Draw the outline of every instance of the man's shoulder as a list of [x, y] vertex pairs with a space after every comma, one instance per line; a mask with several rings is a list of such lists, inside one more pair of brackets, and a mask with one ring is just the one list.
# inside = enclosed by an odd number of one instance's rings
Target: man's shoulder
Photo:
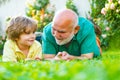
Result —
[[79, 17], [78, 24], [81, 25], [85, 24], [88, 25], [93, 25], [93, 23], [91, 21], [84, 17]]
[[81, 41], [85, 39], [87, 35], [89, 35], [94, 29], [93, 24], [91, 23], [92, 22], [87, 19], [83, 17], [79, 17], [79, 21], [78, 25], [80, 26], [80, 30], [78, 31], [77, 36], [76, 34], [77, 39]]
[[50, 23], [46, 25], [43, 30], [43, 35], [46, 36], [44, 35], [51, 36], [52, 36], [51, 32], [52, 24], [53, 23]]
[[52, 22], [48, 24], [44, 27], [43, 31], [48, 32], [52, 31], [51, 30], [52, 24]]
[[52, 22], [50, 23], [44, 27], [42, 36], [47, 39], [53, 40], [54, 38], [52, 35], [51, 29], [52, 27]]
[[83, 31], [84, 32], [85, 31], [86, 33], [86, 30], [89, 31], [92, 29], [94, 29], [94, 26], [92, 22], [86, 18], [82, 17], [79, 17], [78, 24], [80, 27], [80, 32]]

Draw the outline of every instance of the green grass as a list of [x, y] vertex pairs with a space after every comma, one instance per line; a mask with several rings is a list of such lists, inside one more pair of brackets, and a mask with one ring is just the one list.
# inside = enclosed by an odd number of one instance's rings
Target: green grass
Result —
[[79, 61], [81, 60], [65, 61], [36, 61], [22, 62], [14, 63], [10, 62], [6, 62], [6, 63], [1, 61], [0, 64], [0, 79], [3, 80], [36, 80], [40, 79], [41, 80], [75, 80], [120, 80], [120, 50], [116, 50], [118, 51], [109, 51], [103, 52], [103, 56], [101, 58], [97, 58], [90, 60], [85, 60]]

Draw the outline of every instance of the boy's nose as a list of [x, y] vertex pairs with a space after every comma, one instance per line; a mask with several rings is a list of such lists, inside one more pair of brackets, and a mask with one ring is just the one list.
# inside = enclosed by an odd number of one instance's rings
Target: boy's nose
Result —
[[34, 38], [36, 37], [36, 34], [31, 33], [30, 36]]

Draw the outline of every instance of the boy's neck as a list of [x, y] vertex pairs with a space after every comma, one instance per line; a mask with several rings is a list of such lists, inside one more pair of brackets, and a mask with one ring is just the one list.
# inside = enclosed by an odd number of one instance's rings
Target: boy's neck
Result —
[[18, 48], [26, 55], [28, 54], [30, 46], [25, 46], [24, 44], [24, 46], [17, 43]]

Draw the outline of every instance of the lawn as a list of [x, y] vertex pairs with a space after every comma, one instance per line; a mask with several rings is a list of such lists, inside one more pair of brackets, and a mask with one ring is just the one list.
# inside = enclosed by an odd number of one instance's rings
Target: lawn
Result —
[[82, 60], [64, 61], [38, 61], [20, 62], [16, 63], [8, 62], [5, 63], [5, 62], [0, 61], [0, 80], [39, 80], [37, 79], [42, 80], [76, 80], [120, 80], [120, 50], [115, 50], [117, 51], [109, 51], [103, 52], [103, 56], [101, 58], [97, 58], [90, 60]]

